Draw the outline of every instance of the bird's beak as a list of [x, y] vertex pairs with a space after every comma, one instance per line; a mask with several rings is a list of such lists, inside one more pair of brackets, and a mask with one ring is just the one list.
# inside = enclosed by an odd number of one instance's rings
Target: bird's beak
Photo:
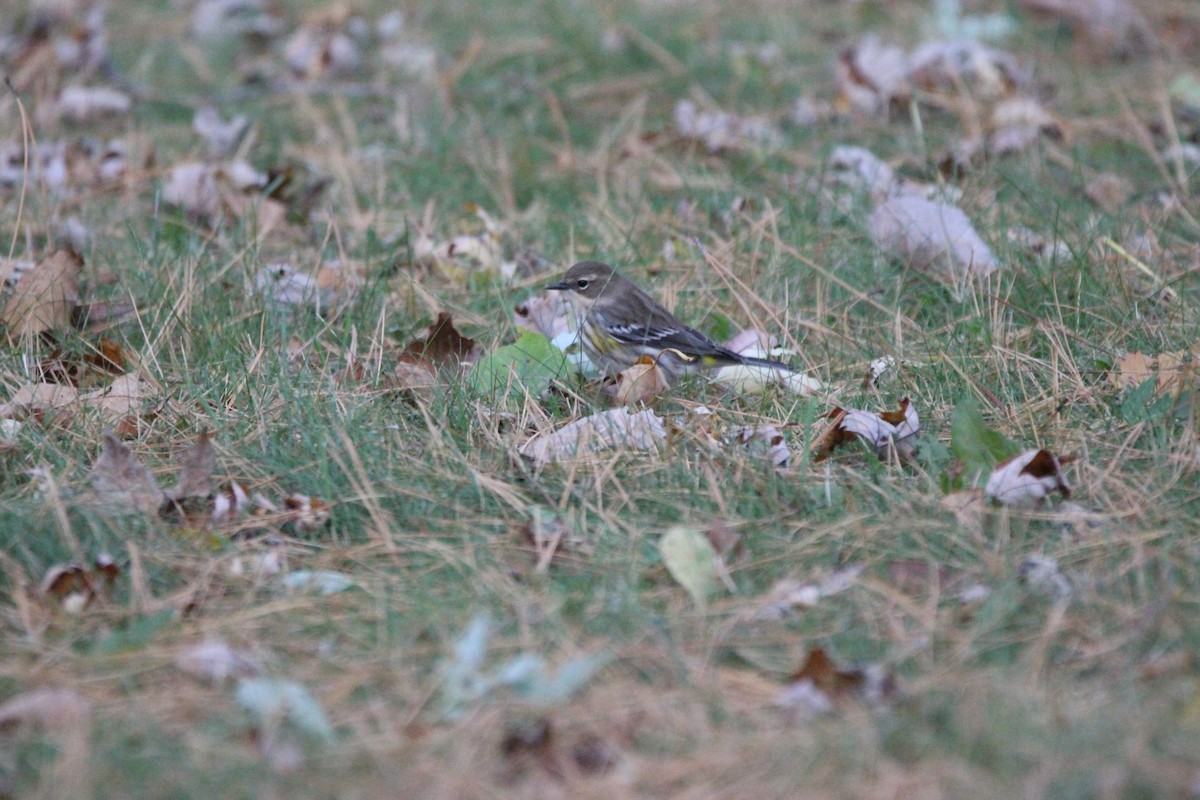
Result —
[[550, 284], [544, 287], [545, 290], [558, 291], [565, 291], [570, 289], [570, 286], [564, 281], [560, 281]]

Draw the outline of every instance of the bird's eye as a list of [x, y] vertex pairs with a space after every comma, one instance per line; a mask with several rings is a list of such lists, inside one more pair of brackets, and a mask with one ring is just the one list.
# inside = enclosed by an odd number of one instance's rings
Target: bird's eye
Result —
[[580, 290], [586, 290], [590, 283], [588, 279], [579, 279], [577, 282], [577, 288]]

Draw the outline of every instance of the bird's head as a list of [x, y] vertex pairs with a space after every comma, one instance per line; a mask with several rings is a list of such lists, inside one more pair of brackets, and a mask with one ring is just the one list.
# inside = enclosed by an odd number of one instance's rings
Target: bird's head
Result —
[[615, 288], [622, 279], [611, 266], [596, 261], [581, 261], [570, 267], [560, 280], [545, 287], [548, 290], [564, 291], [570, 293], [570, 297], [593, 301], [597, 299], [608, 290]]

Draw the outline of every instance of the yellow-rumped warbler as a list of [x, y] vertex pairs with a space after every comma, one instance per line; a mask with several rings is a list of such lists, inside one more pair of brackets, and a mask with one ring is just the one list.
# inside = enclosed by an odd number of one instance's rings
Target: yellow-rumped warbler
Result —
[[681, 323], [668, 311], [635, 285], [606, 264], [594, 261], [582, 261], [572, 266], [559, 281], [544, 287], [549, 290], [565, 291], [580, 319], [580, 340], [589, 359], [605, 373], [614, 374], [631, 366], [645, 355], [653, 359], [672, 383], [681, 373], [707, 368], [735, 365], [752, 365], [783, 369], [789, 368], [781, 362], [741, 355], [717, 344], [701, 333]]

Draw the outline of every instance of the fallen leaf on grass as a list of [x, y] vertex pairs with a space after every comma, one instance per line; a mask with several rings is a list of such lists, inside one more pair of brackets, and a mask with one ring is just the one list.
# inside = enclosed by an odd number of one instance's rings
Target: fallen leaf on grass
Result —
[[337, 4], [310, 14], [284, 44], [282, 54], [286, 63], [296, 77], [308, 80], [353, 74], [362, 64], [363, 58], [359, 42], [351, 32], [362, 19], [351, 14], [348, 6]]
[[878, 457], [884, 458], [893, 446], [903, 458], [912, 455], [915, 437], [920, 432], [920, 423], [915, 407], [907, 397], [900, 401], [899, 410], [876, 413], [837, 407], [823, 416], [832, 421], [813, 443], [812, 450], [816, 459], [824, 459], [834, 448], [859, 439], [873, 450]]
[[70, 407], [78, 401], [80, 392], [68, 384], [44, 383], [25, 384], [15, 392], [8, 402], [0, 405], [0, 419], [8, 419], [23, 420], [29, 417], [41, 418], [44, 423], [49, 421], [47, 417]]
[[227, 215], [237, 219], [245, 215], [269, 184], [269, 177], [246, 162], [238, 160], [220, 164], [189, 162], [176, 165], [169, 170], [162, 189], [162, 199], [166, 203], [180, 208], [193, 218], [212, 224]]
[[424, 336], [409, 343], [399, 356], [399, 360], [404, 363], [422, 366], [432, 372], [438, 367], [449, 364], [468, 363], [474, 360], [477, 351], [475, 341], [464, 336], [455, 329], [451, 314], [447, 312], [439, 312], [437, 319], [428, 329]]
[[1070, 487], [1062, 471], [1062, 466], [1075, 460], [1074, 456], [1059, 456], [1046, 449], [1031, 449], [996, 464], [985, 486], [985, 496], [997, 504], [1013, 507], [1027, 507], [1041, 505], [1049, 495], [1057, 491], [1065, 498], [1070, 497]]
[[837, 595], [851, 589], [865, 568], [860, 564], [852, 564], [838, 568], [821, 580], [802, 582], [794, 578], [786, 578], [777, 582], [762, 600], [758, 602], [752, 614], [752, 618], [762, 620], [782, 619], [797, 609], [804, 609], [816, 607], [821, 599]]
[[912, 83], [926, 92], [953, 93], [965, 91], [979, 100], [1005, 96], [1020, 88], [1028, 86], [1030, 82], [1029, 70], [1023, 68], [1013, 54], [985, 45], [978, 40], [964, 39], [930, 41], [920, 45], [909, 55], [907, 64], [908, 76]]
[[783, 138], [775, 125], [763, 117], [745, 117], [721, 110], [700, 110], [692, 100], [679, 100], [674, 109], [674, 120], [677, 132], [683, 137], [700, 141], [711, 155], [729, 149], [736, 149], [757, 146], [778, 146]]
[[987, 152], [994, 157], [1001, 157], [1025, 151], [1037, 144], [1042, 138], [1060, 139], [1064, 136], [1062, 124], [1038, 100], [1028, 97], [1012, 97], [997, 103], [992, 109], [988, 119]]
[[548, 434], [540, 434], [521, 445], [517, 451], [539, 467], [552, 463], [569, 461], [591, 455], [606, 449], [617, 448], [648, 451], [657, 449], [666, 440], [666, 430], [661, 418], [648, 409], [633, 413], [624, 408], [616, 408], [580, 419]]
[[232, 158], [249, 130], [249, 119], [244, 115], [237, 115], [228, 121], [224, 120], [216, 109], [210, 106], [206, 106], [196, 112], [193, 118], [193, 129], [206, 145], [209, 158], [214, 160]]
[[176, 655], [173, 662], [177, 669], [199, 680], [214, 684], [221, 684], [233, 678], [248, 678], [258, 675], [259, 667], [255, 660], [246, 653], [236, 649], [223, 640], [216, 639], [202, 642], [186, 649]]
[[176, 485], [166, 493], [171, 500], [181, 500], [187, 498], [208, 498], [213, 492], [212, 476], [216, 466], [216, 456], [208, 432], [203, 429], [194, 443], [176, 455], [175, 460], [179, 470]]
[[721, 571], [718, 567], [719, 557], [706, 535], [698, 529], [683, 525], [677, 525], [669, 529], [661, 538], [659, 546], [663, 562], [669, 573], [689, 594], [699, 608], [704, 609], [710, 600], [722, 587]]
[[783, 469], [787, 467], [791, 459], [791, 452], [784, 435], [777, 427], [768, 425], [757, 427], [744, 427], [739, 430], [738, 440], [750, 449], [765, 448], [767, 456], [775, 467]]
[[872, 34], [864, 37], [856, 44], [842, 51], [836, 64], [836, 81], [839, 104], [867, 115], [887, 114], [892, 108], [902, 106], [911, 94], [912, 89], [909, 78], [908, 57], [901, 48], [884, 44], [878, 36]]
[[518, 265], [515, 261], [506, 261], [503, 257], [502, 241], [504, 229], [498, 221], [481, 207], [475, 204], [469, 204], [470, 209], [482, 224], [482, 230], [476, 233], [461, 234], [439, 242], [430, 235], [423, 232], [418, 235], [413, 245], [413, 254], [415, 262], [436, 267], [449, 280], [457, 284], [465, 284], [472, 275], [497, 276], [507, 280], [512, 279], [516, 273]]
[[1115, 368], [1108, 373], [1109, 381], [1121, 389], [1137, 387], [1151, 379], [1156, 379], [1155, 391], [1159, 394], [1170, 392], [1195, 380], [1197, 373], [1197, 356], [1187, 351], [1178, 351], [1151, 355], [1135, 352], [1128, 353], [1118, 358]]
[[112, 87], [102, 86], [84, 86], [74, 85], [65, 87], [57, 98], [39, 108], [38, 119], [44, 124], [52, 124], [60, 119], [75, 123], [94, 122], [102, 118], [127, 115], [132, 107], [132, 99], [128, 93]]
[[33, 269], [23, 273], [17, 282], [0, 315], [0, 322], [6, 329], [10, 341], [67, 328], [71, 325], [72, 312], [79, 303], [78, 283], [83, 259], [72, 250], [64, 249], [52, 252]]
[[1018, 579], [1030, 589], [1058, 600], [1068, 599], [1074, 595], [1076, 590], [1072, 582], [1061, 570], [1057, 561], [1051, 557], [1043, 555], [1031, 555], [1022, 561], [1018, 569]]
[[163, 499], [163, 494], [150, 471], [138, 460], [130, 448], [111, 432], [105, 432], [102, 453], [94, 463], [89, 473], [89, 482], [94, 493], [84, 499], [88, 503], [97, 503], [118, 511], [132, 511], [148, 515], [156, 514]]
[[931, 274], [956, 286], [964, 279], [973, 276], [986, 276], [1002, 267], [989, 247], [977, 233], [965, 213], [955, 206], [933, 201], [911, 194], [903, 194], [886, 200], [878, 205], [868, 219], [869, 234], [877, 247], [890, 257], [912, 268]]
[[822, 647], [809, 652], [804, 664], [794, 675], [791, 683], [776, 699], [775, 704], [793, 719], [805, 720], [832, 713], [851, 702], [860, 702], [874, 708], [885, 706], [896, 694], [898, 690], [895, 674], [880, 665], [868, 665], [861, 667], [838, 666]]
[[35, 376], [39, 381], [67, 384], [79, 389], [92, 388], [100, 380], [110, 381], [116, 376], [123, 374], [126, 357], [124, 349], [121, 345], [102, 336], [83, 353], [70, 353], [58, 346], [36, 365]]
[[504, 400], [516, 404], [524, 401], [521, 391], [512, 392], [512, 388], [522, 388], [534, 397], [539, 397], [549, 389], [553, 381], [570, 374], [566, 355], [543, 335], [530, 331], [523, 331], [516, 342], [501, 347], [476, 361], [467, 375], [467, 382], [473, 391], [485, 395], [494, 396], [501, 392]]
[[669, 389], [669, 381], [667, 375], [659, 366], [657, 361], [648, 356], [642, 356], [636, 363], [618, 373], [615, 391], [616, 402], [622, 405], [632, 406], [641, 404]]
[[1090, 179], [1084, 187], [1084, 195], [1106, 213], [1116, 215], [1129, 199], [1135, 189], [1130, 181], [1120, 176], [1109, 173], [1103, 173]]
[[363, 283], [363, 269], [361, 263], [336, 260], [328, 260], [321, 263], [314, 272], [305, 272], [286, 262], [271, 263], [259, 270], [254, 279], [255, 290], [278, 306], [310, 306], [320, 313], [335, 310], [350, 302]]
[[95, 558], [93, 569], [77, 563], [51, 566], [39, 586], [38, 594], [45, 600], [54, 602], [69, 614], [79, 614], [93, 603], [97, 597], [111, 589], [121, 572], [111, 557], [105, 552]]
[[281, 576], [280, 585], [289, 590], [311, 590], [325, 596], [342, 592], [357, 585], [353, 579], [344, 573], [326, 570], [301, 570]]

